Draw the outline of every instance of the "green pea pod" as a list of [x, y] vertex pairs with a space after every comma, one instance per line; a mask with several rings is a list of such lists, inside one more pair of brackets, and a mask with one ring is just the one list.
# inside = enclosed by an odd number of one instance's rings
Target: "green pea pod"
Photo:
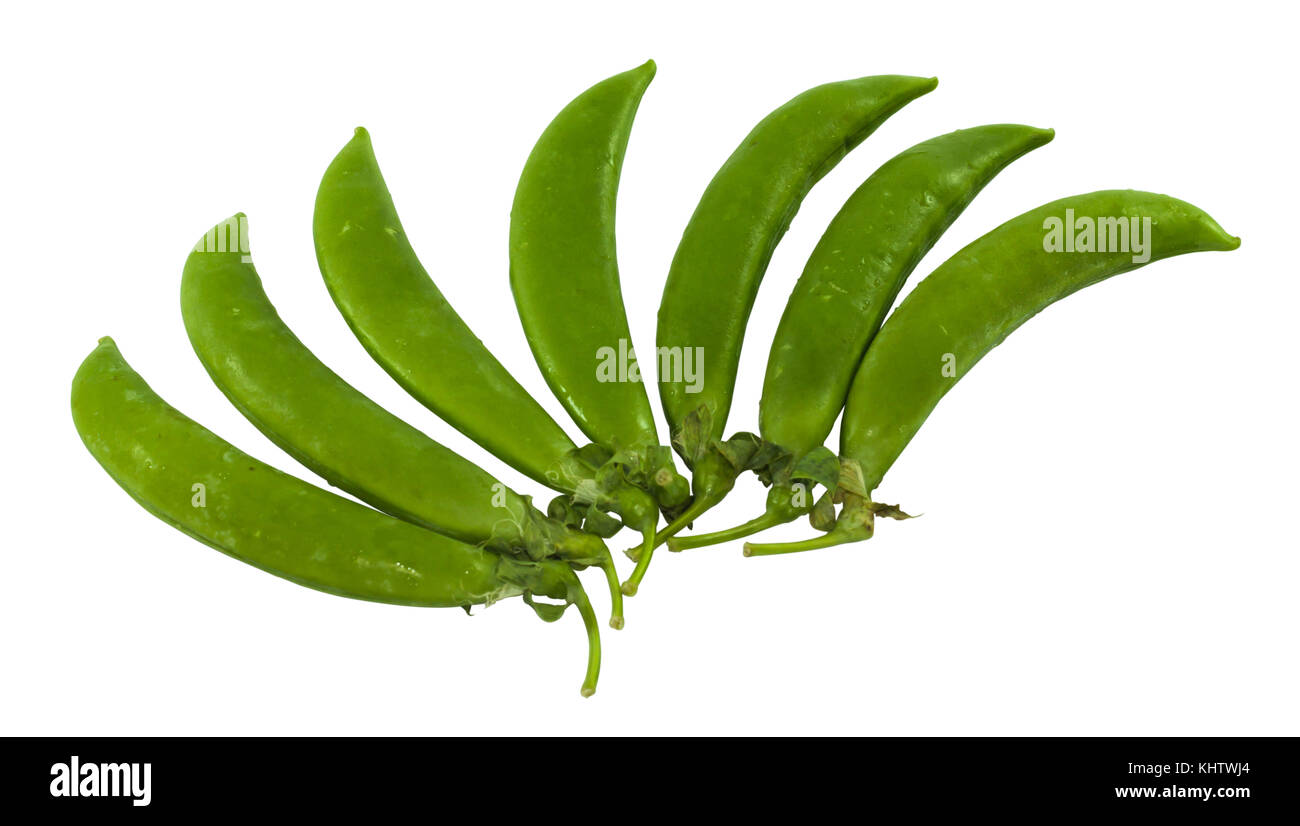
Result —
[[557, 485], [557, 458], [575, 448], [571, 440], [478, 339], [441, 294], [411, 248], [377, 164], [367, 131], [360, 129], [329, 166], [318, 192], [312, 226], [319, 266], [331, 296], [358, 339], [377, 362], [415, 398], [461, 432], [541, 484]]
[[186, 260], [181, 287], [182, 316], [193, 348], [215, 384], [254, 425], [285, 451], [332, 484], [381, 510], [462, 541], [532, 560], [556, 557], [576, 564], [601, 566], [611, 584], [613, 611], [610, 624], [617, 629], [623, 625], [621, 592], [610, 553], [600, 538], [566, 528], [538, 512], [527, 497], [519, 495], [478, 467], [395, 416], [343, 380], [311, 352], [279, 318], [243, 245], [206, 243], [229, 232], [246, 241], [249, 232], [242, 212], [214, 227]]
[[448, 423], [522, 473], [558, 491], [579, 497], [600, 498], [622, 517], [625, 525], [640, 532], [654, 531], [659, 511], [653, 499], [630, 482], [612, 490], [596, 489], [593, 470], [575, 457], [576, 446], [563, 430], [494, 357], [448, 303], [421, 264], [408, 241], [375, 158], [368, 133], [359, 127], [351, 141], [341, 150], [326, 171], [316, 198], [313, 232], [320, 269], [335, 304], [367, 351], [405, 390]]
[[[678, 450], [690, 465], [695, 457], [704, 458], [703, 467], [692, 466], [694, 503], [659, 534], [662, 542], [720, 501], [734, 487], [736, 468], [699, 444], [699, 440], [721, 440], [729, 411], [746, 324], [759, 287], [776, 246], [811, 187], [896, 111], [937, 86], [937, 79], [900, 76], [875, 76], [827, 84], [805, 91], [767, 116], [750, 132], [711, 180], [686, 228], [671, 265], [659, 310], [657, 340], [661, 401]], [[707, 416], [709, 427], [692, 435], [691, 417]]]
[[1113, 190], [1075, 196], [1052, 202], [1013, 218], [959, 251], [918, 284], [881, 328], [858, 368], [850, 389], [841, 428], [841, 460], [854, 484], [842, 492], [843, 508], [831, 532], [804, 542], [745, 546], [746, 556], [806, 550], [870, 538], [876, 516], [905, 517], [897, 508], [872, 502], [871, 494], [942, 397], [984, 356], [1024, 322], [1048, 306], [1082, 288], [1157, 260], [1191, 252], [1236, 250], [1241, 240], [1226, 233], [1211, 217], [1193, 205], [1164, 195], [1128, 190]]
[[916, 144], [885, 163], [851, 195], [820, 238], [791, 294], [771, 345], [760, 408], [760, 434], [777, 447], [779, 467], [768, 470], [771, 486], [764, 515], [724, 531], [669, 540], [670, 550], [701, 547], [744, 537], [808, 514], [816, 503], [806, 483], [838, 479], [838, 468], [824, 474], [795, 472], [799, 464], [816, 449], [834, 461], [834, 454], [822, 447], [842, 409], [855, 371], [909, 275], [941, 236], [987, 184], [1014, 160], [1052, 140], [1054, 132], [1021, 125], [997, 124], [956, 131]]
[[638, 103], [656, 71], [652, 61], [600, 82], [573, 100], [548, 126], [529, 155], [517, 187], [510, 222], [510, 279], [515, 302], [533, 354], [550, 388], [587, 437], [612, 451], [659, 444], [649, 399], [639, 375], [621, 291], [615, 243], [615, 211], [620, 172]]
[[703, 382], [694, 389], [684, 377], [660, 376], [660, 395], [669, 423], [675, 429], [702, 404], [712, 411], [712, 437], [721, 439], [729, 411], [744, 329], [771, 256], [810, 188], [901, 107], [934, 89], [938, 80], [903, 76], [875, 76], [821, 85], [799, 95], [764, 118], [741, 143], [711, 181], [684, 232], [670, 268], [659, 311], [657, 346], [672, 353], [703, 352]]
[[[547, 127], [531, 152], [518, 182], [510, 220], [510, 279], [517, 310], [535, 358], [551, 390], [586, 436], [613, 452], [633, 453], [636, 464], [649, 466], [652, 455], [668, 461], [651, 468], [652, 489], [664, 505], [678, 505], [689, 496], [688, 483], [674, 470], [669, 452], [650, 452], [660, 444], [650, 404], [634, 353], [621, 290], [615, 242], [615, 211], [621, 167], [638, 105], [656, 70], [653, 61], [598, 83], [571, 101]], [[645, 535], [644, 558], [629, 580], [633, 593], [644, 574], [654, 539], [653, 530]]]
[[75, 427], [92, 455], [131, 497], [154, 515], [192, 537], [239, 560], [299, 584], [336, 595], [397, 605], [439, 607], [485, 605], [514, 595], [539, 595], [579, 605], [589, 637], [589, 659], [582, 694], [594, 694], [600, 663], [599, 626], [574, 572], [562, 562], [519, 562], [387, 516], [278, 471], [249, 456], [166, 404], [126, 362], [111, 339], [104, 338], [79, 368], [72, 384], [71, 403]]

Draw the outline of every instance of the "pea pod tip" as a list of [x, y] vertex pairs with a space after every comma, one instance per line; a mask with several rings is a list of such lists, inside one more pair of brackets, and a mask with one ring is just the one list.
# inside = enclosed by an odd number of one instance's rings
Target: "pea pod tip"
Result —
[[1241, 244], [1241, 238], [1230, 234], [1215, 220], [1207, 215], [1206, 217], [1212, 230], [1218, 237], [1218, 246], [1214, 248], [1221, 251], [1232, 251], [1238, 249]]

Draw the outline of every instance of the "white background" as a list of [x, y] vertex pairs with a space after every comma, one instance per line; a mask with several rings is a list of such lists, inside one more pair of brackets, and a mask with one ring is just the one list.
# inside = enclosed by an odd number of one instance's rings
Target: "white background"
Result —
[[[226, 3], [120, 7], [22, 4], [9, 12], [0, 36], [6, 380], [0, 734], [870, 733], [887, 734], [1298, 734], [1295, 327], [1297, 321], [1294, 20], [1284, 4], [847, 3], [431, 5]], [[620, 265], [635, 341], [648, 352], [664, 275], [682, 228], [712, 173], [759, 118], [803, 89], [828, 81], [883, 72], [939, 76], [939, 89], [902, 110], [813, 190], [773, 260], [750, 323], [730, 429], [754, 429], [766, 351], [784, 300], [821, 231], [850, 192], [884, 160], [917, 141], [958, 128], [1006, 120], [1056, 128], [1056, 141], [1015, 163], [985, 190], [920, 266], [914, 279], [1002, 220], [1056, 197], [1116, 186], [1167, 192], [1202, 206], [1244, 242], [1240, 250], [1168, 260], [1080, 293], [1028, 323], [944, 400], [879, 491], [924, 518], [882, 525], [871, 543], [779, 558], [743, 559], [738, 545], [658, 557], [620, 632], [605, 631], [605, 667], [594, 699], [578, 696], [585, 648], [576, 614], [547, 626], [514, 600], [477, 615], [350, 602], [286, 583], [203, 547], [146, 514], [109, 480], [80, 444], [68, 414], [68, 384], [78, 363], [106, 333], [166, 400], [276, 467], [313, 478], [247, 424], [207, 379], [184, 336], [177, 299], [181, 263], [201, 232], [239, 209], [249, 213], [254, 260], [281, 315], [319, 356], [366, 393], [525, 492], [541, 492], [410, 400], [365, 354], [333, 307], [316, 270], [309, 225], [319, 175], [359, 123], [368, 127], [408, 233], [443, 292], [520, 380], [566, 425], [531, 358], [509, 295], [506, 236], [515, 179], [536, 135], [574, 94], [651, 56], [660, 65], [631, 136], [618, 207]], [[723, 528], [760, 510], [763, 489], [750, 477], [700, 527]], [[771, 533], [772, 538], [808, 536], [803, 522]], [[598, 576], [588, 586], [602, 613], [608, 605]]]

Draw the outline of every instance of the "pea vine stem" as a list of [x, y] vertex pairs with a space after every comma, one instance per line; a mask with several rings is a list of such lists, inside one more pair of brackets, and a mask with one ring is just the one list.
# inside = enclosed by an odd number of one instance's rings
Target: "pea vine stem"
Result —
[[588, 641], [588, 653], [587, 668], [581, 688], [582, 697], [590, 697], [595, 693], [601, 665], [601, 650], [599, 621], [587, 595], [576, 575], [573, 573], [568, 590], [568, 598], [577, 608], [583, 621]]
[[637, 592], [651, 561], [656, 545], [657, 534], [652, 526], [651, 528], [643, 532], [643, 544], [640, 549], [635, 569], [621, 588], [621, 593], [628, 596], [634, 596]]
[[799, 552], [824, 548], [861, 541], [870, 538], [870, 534], [864, 535], [845, 532], [832, 531], [820, 536], [800, 541], [780, 543], [745, 543], [743, 553], [745, 557], [775, 555]]
[[651, 551], [667, 542], [672, 537], [685, 528], [699, 517], [722, 501], [726, 492], [722, 491], [714, 494], [703, 494], [695, 498], [689, 507], [675, 519], [656, 534], [652, 545], [630, 549], [624, 553], [631, 558], [636, 559], [640, 567], [641, 558], [646, 555], [646, 547]]
[[610, 627], [616, 630], [622, 630], [625, 624], [623, 600], [623, 592], [620, 587], [617, 570], [615, 566], [611, 555], [607, 552], [599, 564], [606, 577], [609, 587], [611, 602], [611, 614], [609, 620]]
[[768, 512], [740, 525], [727, 529], [710, 533], [670, 538], [667, 543], [669, 550], [674, 552], [719, 544], [743, 538], [789, 521], [781, 516]]

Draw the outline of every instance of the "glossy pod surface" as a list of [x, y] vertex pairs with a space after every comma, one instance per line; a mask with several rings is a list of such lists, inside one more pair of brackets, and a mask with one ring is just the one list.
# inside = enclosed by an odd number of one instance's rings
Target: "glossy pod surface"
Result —
[[[643, 65], [600, 82], [569, 103], [543, 132], [528, 158], [517, 187], [510, 221], [510, 275], [513, 294], [532, 352], [550, 388], [588, 439], [614, 450], [659, 443], [644, 382], [622, 374], [633, 350], [620, 283], [615, 240], [615, 209], [620, 174], [635, 114], [642, 96], [656, 71], [653, 61]], [[615, 358], [613, 376], [599, 370], [602, 357], [608, 362]]]
[[574, 486], [559, 472], [558, 461], [575, 446], [570, 438], [484, 346], [441, 294], [409, 244], [376, 161], [367, 131], [358, 128], [354, 137], [334, 159], [323, 178], [316, 200], [313, 229], [318, 262], [331, 296], [358, 339], [377, 362], [415, 398], [461, 432], [537, 482], [570, 493]]
[[214, 548], [247, 563], [300, 584], [334, 594], [373, 601], [416, 606], [468, 606], [522, 593], [498, 577], [499, 556], [382, 514], [283, 473], [246, 454], [166, 404], [123, 359], [113, 341], [105, 337], [80, 367], [72, 385], [72, 412], [78, 432], [95, 459], [140, 504], [166, 522]]
[[[843, 406], [854, 372], [905, 281], [921, 259], [987, 183], [1015, 159], [1052, 139], [1052, 131], [1002, 123], [948, 133], [911, 147], [885, 163], [852, 194], [823, 233], [789, 299], [773, 339], [760, 404], [760, 434], [787, 463], [789, 470], [772, 475], [765, 513], [734, 528], [669, 540], [671, 550], [702, 547], [745, 537], [806, 514], [816, 505], [810, 489], [816, 484], [835, 486], [835, 468], [828, 451], [820, 450]], [[813, 463], [821, 471], [811, 476], [800, 462], [818, 450], [825, 455]]]
[[997, 124], [957, 131], [916, 144], [885, 163], [853, 193], [822, 235], [791, 295], [777, 329], [767, 365], [760, 409], [761, 436], [798, 456], [823, 445], [843, 407], [856, 368], [912, 270], [975, 197], [1002, 169], [1024, 154], [1051, 141], [1054, 132], [1021, 125]]
[[[495, 524], [511, 515], [520, 520], [528, 506], [522, 497], [505, 488], [483, 470], [433, 440], [360, 393], [319, 360], [282, 321], [265, 292], [255, 268], [237, 252], [194, 251], [186, 262], [181, 291], [183, 319], [194, 350], [217, 386], [268, 438], [329, 482], [380, 509], [467, 542], [482, 542], [492, 535]], [[503, 498], [501, 509], [492, 506], [496, 485]]]
[[1060, 199], [1015, 217], [962, 249], [917, 285], [876, 335], [853, 380], [842, 426], [841, 455], [860, 464], [865, 492], [874, 489], [942, 397], [990, 350], [1036, 313], [1079, 289], [1143, 265], [1132, 237], [1124, 250], [1082, 251], [1048, 251], [1050, 223], [1082, 219], [1125, 219], [1128, 225], [1149, 219], [1149, 261], [1192, 252], [1235, 249], [1240, 243], [1199, 208], [1169, 196], [1130, 190], [1109, 190]]
[[745, 327], [762, 279], [773, 252], [807, 192], [847, 154], [904, 105], [936, 87], [937, 80], [902, 76], [877, 76], [826, 84], [802, 93], [761, 120], [719, 170], [707, 188], [685, 230], [671, 265], [659, 311], [657, 347], [679, 359], [692, 352], [702, 358], [703, 381], [697, 389], [674, 375], [659, 375], [663, 408], [674, 434], [688, 415], [705, 405], [712, 413], [712, 437], [721, 439], [728, 415]]
[[[538, 513], [527, 500], [478, 467], [379, 406], [324, 365], [283, 322], [268, 297], [253, 265], [242, 252], [213, 251], [201, 246], [190, 254], [184, 269], [181, 292], [182, 315], [194, 350], [213, 380], [234, 405], [272, 441], [330, 483], [384, 511], [464, 541], [538, 559], [553, 555], [597, 565], [609, 554], [600, 538], [570, 530]], [[247, 237], [247, 223], [241, 213], [216, 227], [215, 232], [236, 223], [242, 237]]]

